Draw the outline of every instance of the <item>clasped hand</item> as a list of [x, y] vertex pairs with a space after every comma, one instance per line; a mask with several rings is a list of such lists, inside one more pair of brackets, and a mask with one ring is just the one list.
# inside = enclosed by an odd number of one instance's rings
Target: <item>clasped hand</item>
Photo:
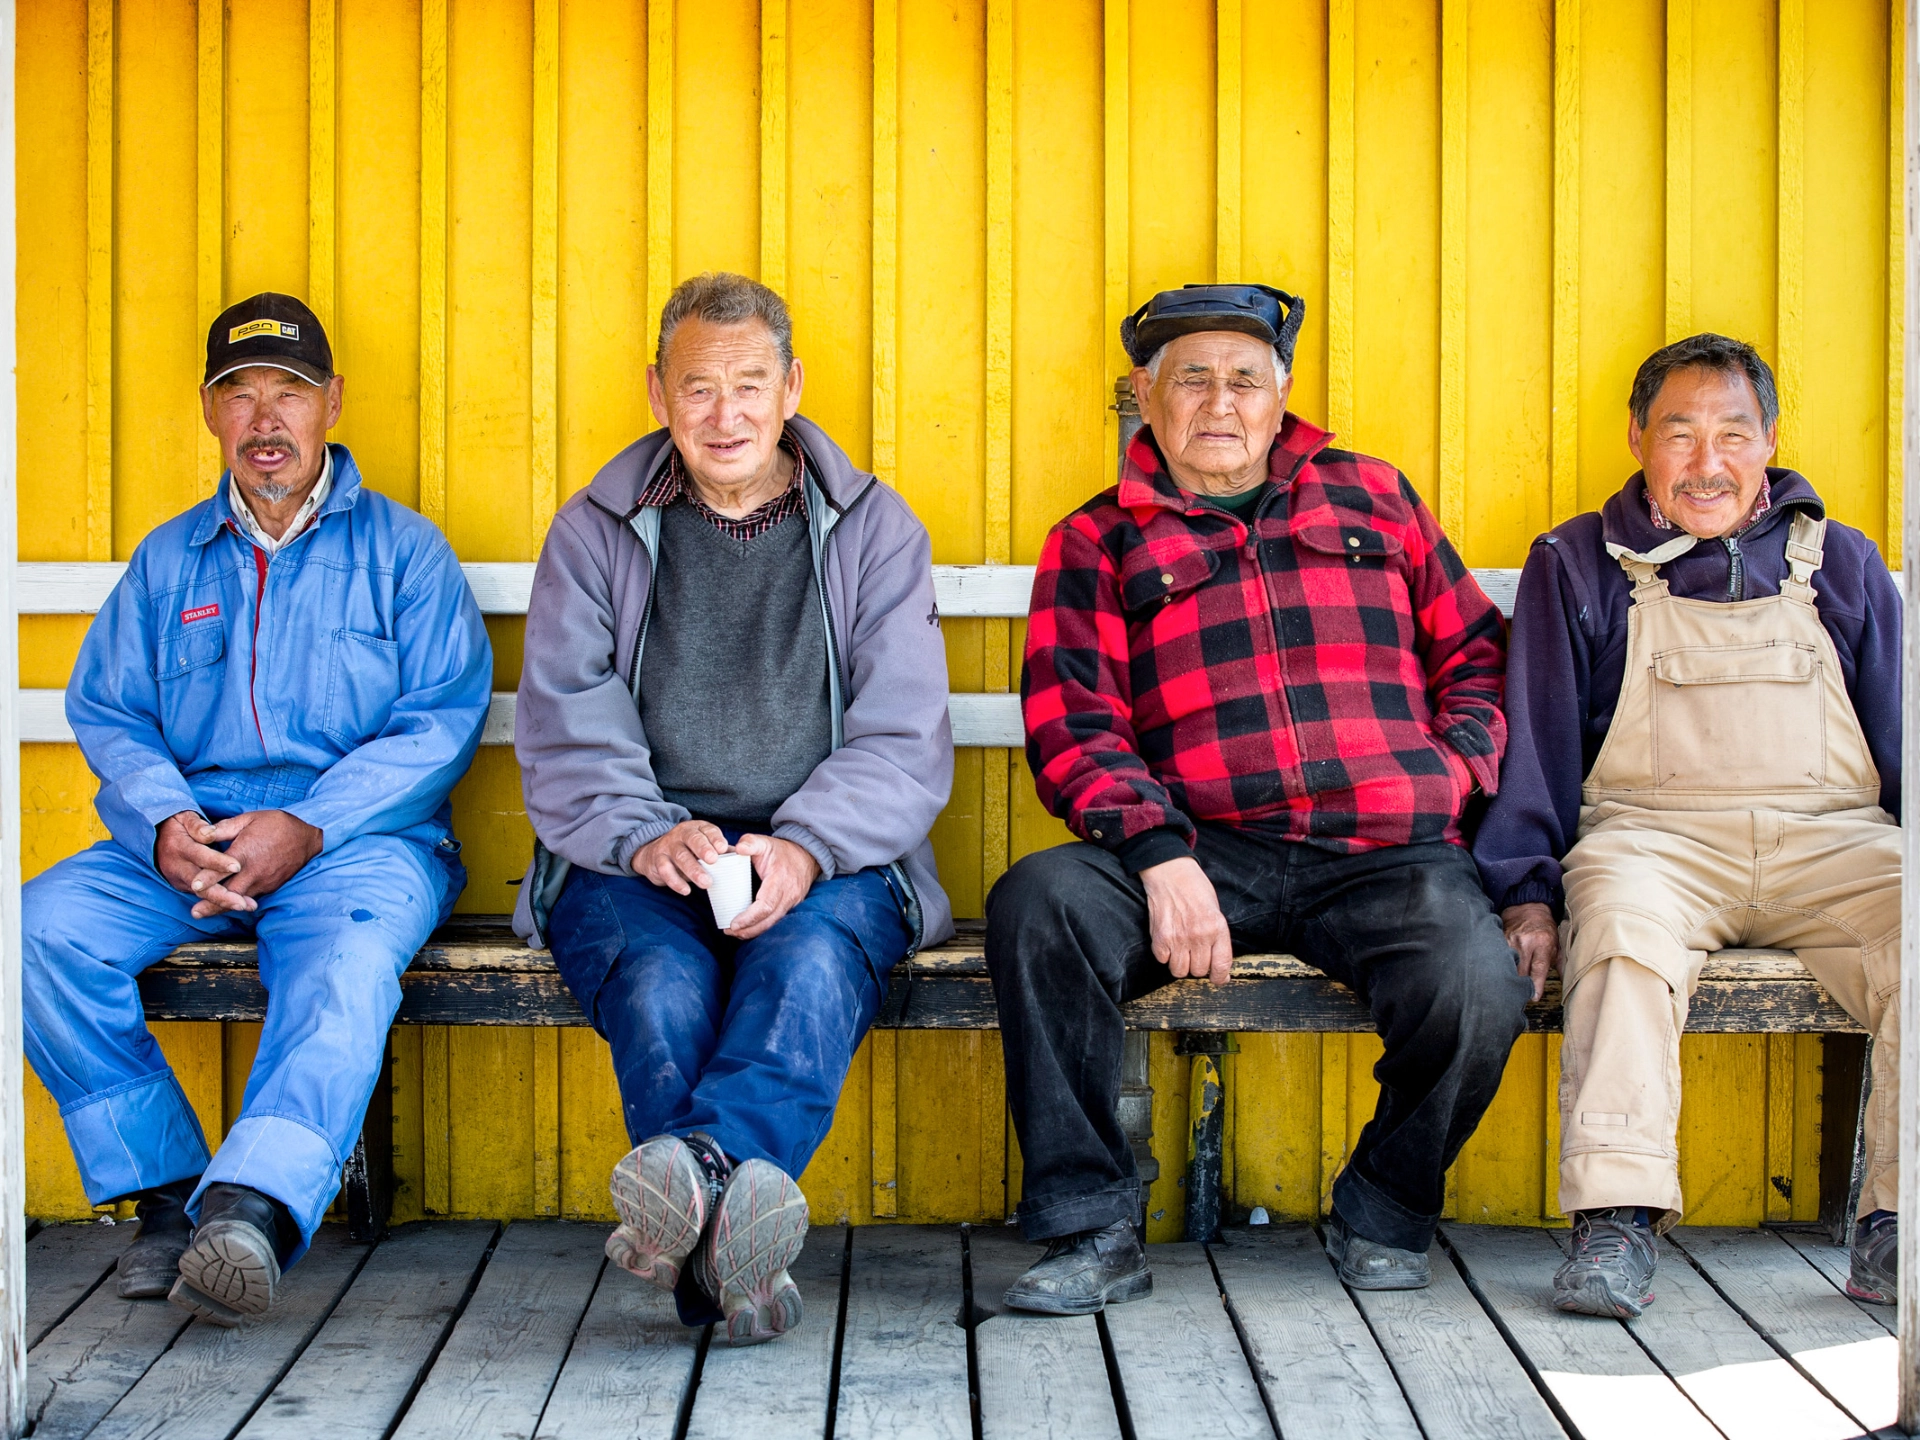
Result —
[[[181, 811], [160, 824], [156, 833], [154, 864], [162, 876], [177, 889], [199, 897], [190, 914], [199, 920], [228, 912], [249, 912], [257, 909], [256, 897], [278, 889], [323, 848], [324, 832], [279, 809], [246, 812], [219, 822], [210, 822], [195, 811]], [[225, 843], [225, 851], [212, 848]]]
[[1224, 985], [1231, 979], [1232, 961], [1231, 937], [1213, 885], [1195, 858], [1185, 856], [1143, 869], [1138, 873], [1146, 891], [1152, 953], [1177, 978], [1208, 978], [1215, 987]]
[[804, 898], [822, 870], [809, 852], [793, 842], [766, 835], [746, 834], [730, 846], [720, 828], [706, 821], [687, 820], [635, 851], [630, 866], [638, 876], [682, 896], [710, 888], [711, 879], [704, 867], [729, 851], [749, 855], [760, 880], [759, 892], [747, 909], [741, 912], [723, 933], [742, 941], [764, 934]]
[[1559, 968], [1559, 934], [1550, 907], [1542, 903], [1530, 902], [1507, 907], [1501, 915], [1506, 941], [1515, 954], [1518, 974], [1532, 981], [1534, 1001], [1542, 999], [1546, 977]]

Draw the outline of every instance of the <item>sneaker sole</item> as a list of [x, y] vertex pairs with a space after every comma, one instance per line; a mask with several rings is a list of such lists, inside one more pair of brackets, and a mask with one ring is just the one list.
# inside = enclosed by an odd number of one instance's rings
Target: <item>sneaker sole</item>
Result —
[[1011, 1288], [1002, 1298], [1008, 1307], [1030, 1313], [1063, 1316], [1076, 1316], [1098, 1313], [1111, 1304], [1120, 1304], [1150, 1296], [1153, 1288], [1151, 1271], [1145, 1271], [1113, 1282], [1096, 1298], [1085, 1301], [1070, 1301], [1049, 1295], [1024, 1295]]
[[1553, 1304], [1561, 1311], [1624, 1320], [1638, 1319], [1655, 1297], [1650, 1289], [1638, 1298], [1620, 1295], [1600, 1274], [1588, 1274], [1576, 1284], [1555, 1283]]
[[718, 1204], [707, 1243], [707, 1257], [730, 1345], [741, 1346], [763, 1343], [798, 1327], [804, 1310], [800, 1294], [787, 1270], [805, 1244], [809, 1217], [806, 1202], [796, 1183], [774, 1165], [751, 1158], [735, 1169]]
[[1873, 1304], [1890, 1306], [1896, 1303], [1896, 1296], [1857, 1286], [1853, 1280], [1849, 1279], [1844, 1288], [1846, 1293], [1855, 1300]]
[[610, 1182], [610, 1194], [622, 1223], [610, 1234], [605, 1246], [606, 1256], [619, 1267], [667, 1291], [674, 1290], [685, 1261], [698, 1243], [707, 1218], [706, 1176], [690, 1150], [676, 1137], [657, 1137], [637, 1147], [615, 1165]]
[[1344, 1265], [1338, 1268], [1338, 1277], [1348, 1288], [1371, 1291], [1401, 1291], [1427, 1288], [1431, 1282], [1431, 1271], [1416, 1276], [1370, 1276], [1350, 1271]]
[[167, 1296], [172, 1303], [220, 1326], [231, 1327], [266, 1313], [275, 1301], [281, 1272], [270, 1243], [256, 1227], [240, 1221], [217, 1221], [199, 1228], [179, 1262], [179, 1276]]

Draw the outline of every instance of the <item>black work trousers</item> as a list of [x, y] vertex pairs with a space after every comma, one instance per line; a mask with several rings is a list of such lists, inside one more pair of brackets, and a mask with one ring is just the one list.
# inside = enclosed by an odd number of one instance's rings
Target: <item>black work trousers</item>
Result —
[[[1203, 823], [1194, 854], [1214, 886], [1237, 953], [1291, 952], [1353, 990], [1369, 1006], [1384, 1044], [1378, 1105], [1333, 1188], [1333, 1206], [1354, 1232], [1384, 1245], [1426, 1251], [1442, 1208], [1445, 1172], [1493, 1099], [1531, 994], [1465, 849], [1439, 842], [1346, 855]], [[1139, 1190], [1132, 1154], [1117, 1115], [1124, 1031], [1121, 1004], [1170, 982], [1170, 972], [1151, 955], [1144, 885], [1107, 850], [1076, 842], [1024, 857], [1001, 878], [987, 898], [986, 956], [999, 1012], [1009, 1103], [1025, 1163], [1019, 1223], [1030, 1241], [1104, 1227], [1137, 1214]], [[1277, 1123], [1309, 1124], [1316, 1117], [1281, 1103]]]

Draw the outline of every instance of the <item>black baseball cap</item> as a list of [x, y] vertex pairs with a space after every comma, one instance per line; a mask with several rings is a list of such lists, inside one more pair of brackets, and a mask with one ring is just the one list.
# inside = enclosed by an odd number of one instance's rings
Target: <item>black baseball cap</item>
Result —
[[333, 359], [329, 341], [316, 315], [298, 298], [274, 292], [263, 292], [227, 308], [214, 322], [207, 336], [207, 361], [203, 385], [210, 385], [234, 371], [252, 366], [269, 366], [287, 371], [315, 385], [325, 385], [333, 376]]
[[1203, 331], [1232, 330], [1256, 336], [1274, 346], [1284, 366], [1291, 368], [1295, 346], [1304, 316], [1304, 300], [1273, 287], [1254, 284], [1190, 284], [1179, 289], [1159, 292], [1121, 324], [1121, 342], [1135, 365], [1145, 365], [1155, 352], [1177, 336]]

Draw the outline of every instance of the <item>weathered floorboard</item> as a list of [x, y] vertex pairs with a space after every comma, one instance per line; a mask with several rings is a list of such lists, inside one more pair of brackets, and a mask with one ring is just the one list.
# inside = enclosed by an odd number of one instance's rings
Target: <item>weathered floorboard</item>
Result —
[[1897, 1341], [1842, 1294], [1778, 1236], [1765, 1232], [1682, 1227], [1671, 1236], [1694, 1259], [1734, 1305], [1780, 1347], [1863, 1427], [1873, 1431], [1895, 1424], [1897, 1404]]
[[92, 1440], [225, 1440], [242, 1422], [321, 1325], [354, 1276], [369, 1247], [349, 1241], [342, 1226], [327, 1226], [317, 1235], [311, 1252], [285, 1277], [276, 1306], [267, 1320], [231, 1330], [195, 1320], [92, 1432]]
[[[1260, 1382], [1283, 1434], [1290, 1440], [1401, 1438], [1416, 1440], [1420, 1433], [1391, 1369], [1326, 1257], [1316, 1233], [1304, 1224], [1232, 1230], [1211, 1252], [1230, 1305], [1246, 1335]], [[1342, 1395], [1341, 1405], [1326, 1404], [1330, 1393]], [[1132, 1372], [1125, 1374], [1131, 1396]]]
[[968, 1440], [972, 1433], [968, 1391], [965, 1334], [957, 1322], [963, 1295], [961, 1239], [954, 1228], [869, 1226], [854, 1229], [835, 1440]]
[[26, 1411], [38, 1440], [60, 1440], [87, 1435], [107, 1412], [134, 1386], [191, 1320], [188, 1313], [160, 1299], [129, 1300], [119, 1298], [110, 1282], [98, 1287], [29, 1354]]
[[132, 1227], [85, 1222], [43, 1226], [26, 1245], [26, 1344], [31, 1350], [44, 1336], [114, 1270], [119, 1256], [136, 1232]]
[[499, 1240], [483, 1276], [396, 1433], [396, 1440], [453, 1440], [457, 1437], [527, 1437], [533, 1434], [601, 1274], [608, 1226], [558, 1221], [524, 1221], [513, 1223]]
[[[1850, 1256], [1847, 1246], [1835, 1246], [1824, 1234], [1817, 1232], [1779, 1231], [1780, 1236], [1843, 1294], [1850, 1274]], [[1897, 1313], [1895, 1307], [1852, 1300], [1858, 1309], [1892, 1334], [1897, 1334]]]
[[1094, 1317], [1045, 1317], [1009, 1310], [1004, 1303], [1004, 1291], [1045, 1252], [1001, 1226], [971, 1230], [969, 1244], [976, 1321], [974, 1336], [978, 1364], [983, 1434], [988, 1440], [1073, 1436], [1075, 1440], [1119, 1440], [1121, 1433]]
[[1203, 1246], [1189, 1242], [1149, 1247], [1155, 1290], [1150, 1298], [1108, 1308], [1105, 1315], [1135, 1436], [1140, 1440], [1188, 1440], [1191, 1436], [1272, 1438], [1273, 1430], [1254, 1377], [1248, 1366]]
[[1562, 1313], [1551, 1305], [1551, 1278], [1562, 1257], [1552, 1238], [1538, 1230], [1453, 1224], [1444, 1231], [1446, 1241], [1465, 1264], [1467, 1276], [1585, 1440], [1644, 1440], [1656, 1434], [1666, 1440], [1720, 1440], [1716, 1430], [1616, 1320]]
[[680, 1324], [671, 1295], [609, 1264], [605, 1269], [553, 1387], [537, 1433], [541, 1440], [665, 1440], [673, 1434], [694, 1366], [702, 1332]]
[[491, 1222], [443, 1222], [404, 1227], [378, 1245], [311, 1343], [241, 1433], [243, 1440], [378, 1440], [388, 1429], [445, 1335], [498, 1228]]
[[740, 1434], [746, 1416], [757, 1433], [796, 1437], [824, 1434], [847, 1243], [847, 1228], [822, 1224], [811, 1229], [806, 1247], [789, 1270], [802, 1295], [803, 1319], [799, 1329], [771, 1343], [736, 1349], [717, 1331], [703, 1366], [687, 1433], [688, 1440], [725, 1440]]
[[1843, 1440], [1859, 1434], [1859, 1427], [1759, 1337], [1736, 1310], [1727, 1304], [1673, 1246], [1661, 1240], [1654, 1284], [1655, 1301], [1629, 1328], [1662, 1367], [1729, 1440], [1774, 1440], [1786, 1434], [1797, 1440]]

